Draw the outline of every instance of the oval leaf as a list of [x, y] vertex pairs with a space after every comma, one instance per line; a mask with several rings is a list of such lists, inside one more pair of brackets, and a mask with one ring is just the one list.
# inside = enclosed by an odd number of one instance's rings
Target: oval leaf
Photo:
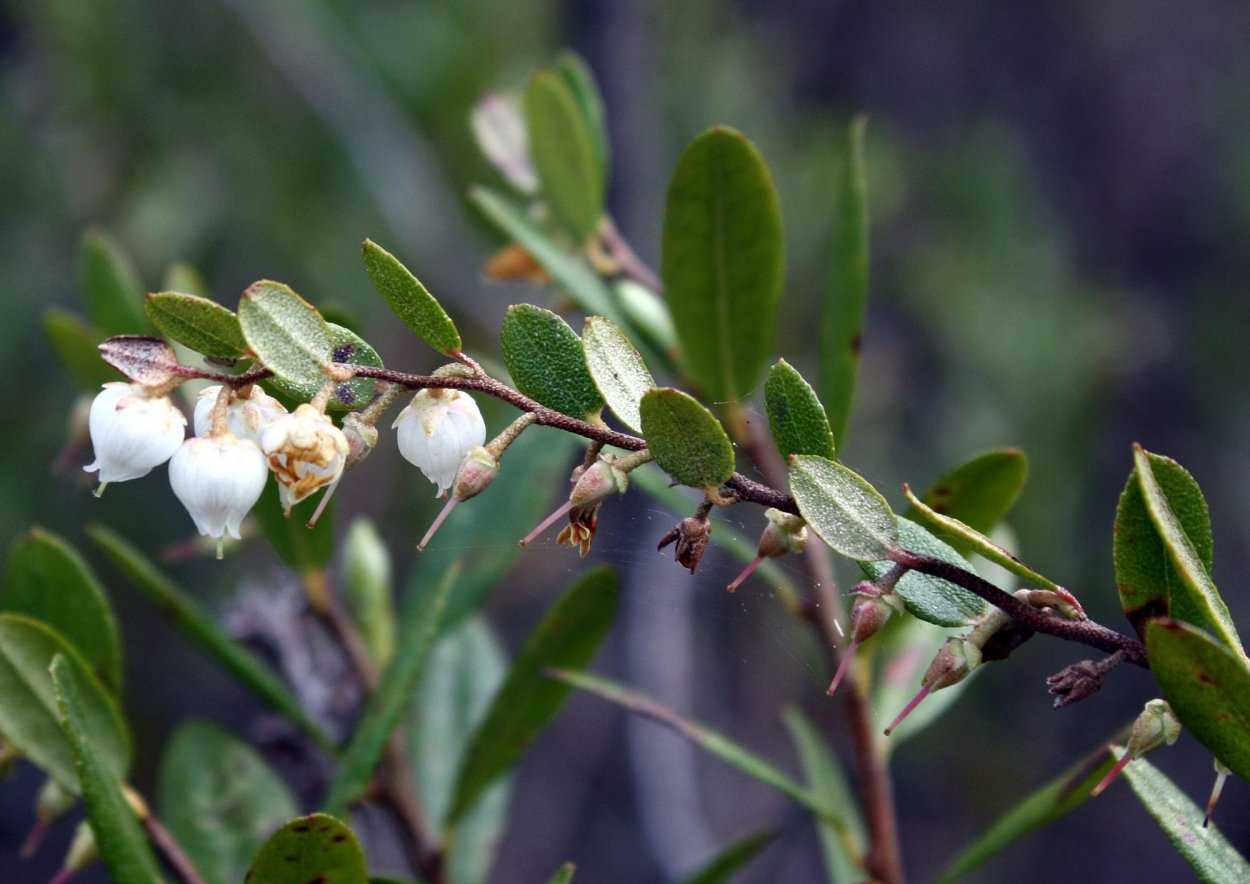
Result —
[[57, 712], [63, 738], [72, 749], [87, 817], [103, 862], [114, 881], [138, 884], [159, 884], [161, 878], [153, 855], [134, 811], [122, 792], [120, 774], [115, 768], [107, 746], [101, 742], [102, 735], [94, 729], [96, 723], [91, 714], [92, 685], [84, 682], [81, 670], [65, 656], [57, 654], [50, 663], [50, 675], [56, 696]]
[[541, 404], [572, 417], [583, 419], [596, 418], [605, 403], [588, 371], [582, 341], [562, 318], [551, 311], [530, 304], [522, 304], [509, 307], [502, 326], [501, 341], [505, 363], [518, 390]]
[[737, 401], [752, 392], [769, 355], [783, 278], [782, 226], [776, 191], [762, 157], [746, 138], [732, 129], [717, 127], [699, 136], [682, 154], [669, 187], [662, 237], [662, 275], [666, 296], [682, 348], [685, 367], [712, 401]]
[[585, 60], [578, 54], [566, 50], [557, 55], [553, 67], [571, 90], [576, 99], [587, 130], [591, 136], [598, 165], [605, 177], [609, 168], [609, 140], [607, 134], [603, 101], [591, 70]]
[[283, 283], [265, 280], [255, 283], [244, 292], [238, 308], [238, 317], [245, 340], [260, 362], [284, 380], [298, 384], [320, 386], [325, 380], [325, 368], [331, 360], [332, 344], [327, 324], [314, 307]]
[[169, 742], [160, 765], [158, 790], [161, 818], [208, 884], [231, 884], [243, 880], [253, 857], [270, 834], [299, 812], [284, 782], [278, 778], [254, 749], [217, 726], [204, 722], [191, 722], [180, 727]]
[[[936, 513], [956, 519], [981, 534], [988, 534], [1009, 511], [1023, 488], [1028, 472], [1027, 460], [1021, 450], [1011, 448], [987, 451], [952, 469], [920, 496], [924, 504]], [[971, 552], [969, 546], [952, 538], [952, 545], [962, 553]], [[915, 518], [910, 511], [906, 517]]]
[[246, 877], [246, 884], [308, 884], [315, 881], [321, 884], [362, 884], [368, 880], [367, 861], [358, 839], [349, 827], [334, 817], [319, 812], [290, 821], [265, 842], [256, 856]]
[[384, 297], [396, 315], [435, 350], [449, 356], [460, 350], [462, 343], [456, 326], [439, 303], [413, 274], [394, 256], [367, 238], [362, 247], [365, 266], [375, 286]]
[[[1211, 579], [1199, 548], [1189, 536], [1181, 520], [1171, 506], [1171, 498], [1156, 476], [1153, 463], [1148, 454], [1139, 446], [1134, 447], [1135, 468], [1146, 509], [1162, 543], [1177, 580], [1169, 581], [1169, 616], [1206, 630], [1244, 657], [1244, 651], [1228, 610]], [[1193, 506], [1192, 496], [1187, 495], [1177, 500], [1178, 507]], [[1193, 517], [1191, 521], [1200, 523], [1200, 517]], [[1206, 510], [1204, 501], [1200, 509]]]
[[105, 338], [105, 334], [92, 326], [76, 314], [57, 308], [51, 308], [43, 312], [42, 321], [43, 331], [53, 352], [67, 372], [85, 389], [94, 392], [103, 384], [117, 380], [117, 375], [100, 357], [98, 346]]
[[789, 479], [791, 489], [801, 514], [812, 528], [831, 549], [849, 558], [859, 561], [872, 562], [890, 558], [898, 545], [898, 530], [893, 513], [885, 499], [862, 477], [834, 461], [814, 455], [795, 455], [790, 458]]
[[[989, 605], [978, 596], [947, 581], [910, 570], [896, 583], [895, 590], [902, 598], [907, 611], [919, 619], [941, 626], [955, 627], [970, 624], [985, 613]], [[906, 519], [897, 518], [898, 541], [908, 549], [952, 563], [965, 570], [972, 571], [972, 566], [951, 547], [918, 525]], [[861, 562], [861, 569], [873, 580], [879, 579], [894, 567], [893, 561]]]
[[939, 514], [914, 495], [908, 486], [904, 485], [904, 492], [911, 505], [911, 512], [918, 521], [929, 527], [944, 539], [958, 540], [968, 549], [995, 563], [1033, 585], [1050, 589], [1059, 589], [1057, 584], [1030, 568], [1011, 553], [984, 535], [955, 518]]
[[150, 387], [159, 387], [167, 384], [176, 377], [179, 363], [173, 348], [164, 341], [151, 337], [135, 335], [113, 336], [99, 344], [98, 349], [104, 361], [135, 383]]
[[684, 392], [671, 388], [659, 388], [648, 391], [641, 400], [640, 419], [642, 432], [659, 466], [678, 482], [699, 489], [712, 490], [733, 476], [735, 461], [733, 446], [720, 423], [710, 411]]
[[781, 359], [770, 368], [765, 385], [765, 400], [772, 436], [782, 457], [787, 458], [793, 454], [817, 455], [832, 460], [835, 456], [835, 442], [823, 407], [814, 391], [797, 370]]
[[630, 429], [641, 431], [640, 402], [644, 394], [655, 386], [652, 376], [638, 352], [620, 329], [605, 317], [587, 317], [582, 336], [588, 370], [598, 389], [613, 412]]
[[[331, 345], [331, 361], [336, 364], [360, 365], [378, 368], [384, 367], [381, 358], [371, 345], [350, 329], [334, 323], [325, 323]], [[373, 397], [376, 389], [377, 380], [361, 377], [337, 384], [327, 406], [333, 410], [358, 410], [367, 405]], [[296, 383], [277, 376], [269, 381], [274, 387], [286, 396], [303, 401], [311, 400], [317, 393], [326, 379], [323, 374], [315, 383]]]
[[554, 71], [544, 70], [533, 74], [524, 97], [524, 109], [529, 136], [531, 156], [541, 184], [541, 192], [556, 218], [582, 243], [596, 235], [603, 212], [605, 172], [597, 153], [596, 141], [577, 97], [565, 79]]
[[161, 334], [206, 356], [229, 359], [239, 358], [247, 354], [248, 346], [234, 312], [210, 299], [196, 295], [172, 291], [148, 294], [144, 306], [148, 318]]
[[107, 334], [135, 334], [146, 328], [141, 302], [141, 287], [132, 263], [118, 242], [99, 229], [87, 231], [83, 239], [80, 254], [79, 273], [80, 283], [84, 291], [88, 314], [94, 324]]
[[[1123, 609], [1140, 636], [1144, 634], [1145, 625], [1151, 618], [1169, 616], [1192, 623], [1197, 615], [1171, 610], [1171, 587], [1181, 583], [1181, 579], [1169, 556], [1147, 506], [1136, 464], [1118, 501], [1114, 531], [1114, 556], [1117, 585]], [[1213, 557], [1213, 538], [1207, 504], [1198, 485], [1189, 472], [1172, 459], [1147, 452], [1146, 459], [1155, 482], [1194, 549], [1205, 570], [1210, 573]]]
[[476, 803], [490, 784], [500, 775], [511, 768], [542, 730], [551, 722], [571, 692], [571, 687], [544, 678], [543, 672], [552, 667], [582, 669], [590, 663], [611, 624], [618, 604], [616, 575], [609, 569], [601, 567], [586, 572], [554, 603], [518, 653], [511, 669], [465, 752], [446, 825], [453, 828]]
[[0, 610], [24, 614], [51, 627], [79, 651], [103, 684], [116, 694], [121, 686], [121, 655], [116, 620], [104, 591], [95, 575], [76, 550], [59, 537], [37, 527], [14, 543], [9, 556], [0, 603]]
[[0, 614], [0, 698], [0, 732], [4, 739], [68, 790], [79, 793], [79, 783], [74, 754], [60, 724], [53, 684], [49, 676], [49, 668], [54, 658], [60, 654], [74, 670], [80, 687], [80, 702], [95, 751], [115, 777], [122, 777], [129, 766], [130, 750], [129, 737], [115, 701], [89, 670], [77, 651], [46, 625], [17, 614]]
[[1172, 706], [1182, 724], [1214, 755], [1244, 780], [1250, 783], [1250, 661], [1223, 645], [1203, 631], [1175, 620], [1154, 620], [1146, 628], [1147, 657], [1164, 697]]

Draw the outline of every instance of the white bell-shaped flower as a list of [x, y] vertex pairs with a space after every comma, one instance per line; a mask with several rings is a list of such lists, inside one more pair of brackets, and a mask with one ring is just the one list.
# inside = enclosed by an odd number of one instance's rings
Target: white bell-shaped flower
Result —
[[191, 515], [200, 534], [218, 539], [218, 557], [221, 558], [221, 544], [224, 533], [239, 540], [239, 527], [242, 520], [259, 499], [268, 477], [268, 469], [265, 457], [255, 442], [227, 433], [221, 436], [204, 438], [196, 437], [186, 440], [173, 455], [169, 469], [170, 483], [175, 494]]
[[94, 462], [84, 467], [87, 472], [98, 471], [99, 485], [95, 495], [101, 494], [107, 484], [142, 477], [171, 457], [181, 444], [185, 435], [186, 418], [165, 395], [153, 396], [141, 385], [119, 382], [103, 384], [103, 390], [95, 398], [89, 411], [88, 424], [95, 456]]
[[437, 496], [443, 496], [452, 485], [459, 467], [473, 449], [483, 445], [485, 438], [485, 423], [473, 398], [463, 391], [446, 389], [426, 389], [417, 393], [412, 401], [398, 416], [393, 425], [397, 432], [397, 444], [402, 455], [420, 469], [429, 480], [437, 485]]
[[297, 406], [296, 411], [276, 417], [263, 434], [261, 448], [280, 484], [280, 498], [286, 511], [321, 488], [337, 482], [343, 472], [349, 448], [345, 435], [323, 414], [308, 403]]
[[[254, 385], [248, 398], [233, 397], [227, 407], [227, 429], [240, 439], [248, 439], [260, 446], [265, 430], [273, 420], [287, 412], [283, 404]], [[221, 389], [220, 385], [207, 387], [199, 393], [193, 415], [194, 435], [207, 438], [211, 429], [211, 414]]]

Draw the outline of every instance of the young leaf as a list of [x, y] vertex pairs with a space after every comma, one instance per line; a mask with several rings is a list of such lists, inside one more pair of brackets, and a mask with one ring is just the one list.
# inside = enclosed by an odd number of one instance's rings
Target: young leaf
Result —
[[536, 193], [538, 182], [529, 152], [528, 135], [519, 104], [509, 97], [497, 94], [487, 94], [477, 101], [471, 112], [471, 129], [481, 152], [496, 170], [518, 191], [529, 194]]
[[[1190, 866], [1199, 880], [1211, 884], [1250, 880], [1250, 864], [1216, 828], [1203, 826], [1204, 812], [1196, 805], [1160, 771], [1146, 759], [1138, 758], [1125, 767], [1125, 775], [1137, 796], [1168, 837], [1177, 851]], [[1114, 746], [1111, 751], [1119, 759], [1124, 750]]]
[[518, 653], [511, 670], [467, 747], [445, 825], [452, 828], [460, 821], [498, 776], [510, 769], [561, 708], [572, 689], [544, 678], [542, 674], [549, 667], [583, 668], [589, 664], [611, 625], [617, 606], [617, 578], [609, 568], [597, 568], [584, 573], [555, 602]]
[[91, 673], [82, 657], [60, 635], [44, 624], [20, 615], [0, 613], [0, 698], [0, 732], [6, 741], [65, 788], [76, 794], [80, 791], [74, 753], [60, 725], [53, 684], [49, 677], [49, 668], [54, 658], [61, 656], [74, 669], [80, 689], [80, 707], [98, 759], [115, 776], [122, 777], [130, 764], [130, 740], [115, 700]]
[[1168, 700], [1180, 721], [1205, 747], [1243, 780], [1250, 781], [1250, 663], [1244, 655], [1228, 647], [1196, 627], [1173, 620], [1154, 620], [1146, 628], [1147, 657], [1164, 698]]
[[146, 316], [161, 334], [206, 356], [234, 359], [245, 356], [248, 348], [237, 317], [234, 312], [208, 298], [180, 292], [168, 291], [148, 294], [144, 304]]
[[108, 338], [97, 347], [103, 360], [133, 382], [150, 387], [157, 387], [167, 384], [175, 378], [179, 363], [173, 347], [160, 339], [137, 335], [122, 335]]
[[817, 455], [833, 461], [835, 457], [835, 442], [823, 407], [814, 391], [797, 370], [781, 358], [769, 370], [765, 386], [765, 400], [772, 436], [782, 457], [787, 458], [793, 454]]
[[597, 162], [605, 177], [609, 168], [609, 145], [603, 101], [592, 73], [586, 61], [578, 54], [565, 50], [557, 55], [552, 69], [562, 78], [577, 100], [587, 130], [591, 135]]
[[522, 393], [544, 405], [572, 417], [583, 419], [596, 418], [605, 403], [588, 371], [582, 341], [563, 319], [551, 311], [527, 303], [509, 307], [502, 326], [501, 339], [504, 360], [515, 384]]
[[462, 343], [458, 330], [451, 319], [439, 303], [416, 277], [394, 256], [367, 238], [362, 247], [365, 266], [375, 286], [384, 297], [396, 315], [435, 350], [449, 356], [460, 350]]
[[890, 558], [898, 546], [898, 532], [893, 514], [884, 498], [862, 477], [834, 461], [814, 455], [794, 455], [789, 458], [789, 478], [791, 489], [801, 514], [819, 537], [835, 551], [851, 559], [868, 562]]
[[[1194, 614], [1171, 610], [1173, 587], [1178, 587], [1177, 603], [1184, 605], [1184, 599], [1179, 597], [1182, 580], [1171, 560], [1146, 503], [1136, 464], [1118, 501], [1114, 533], [1114, 556], [1117, 584], [1123, 609], [1140, 636], [1144, 634], [1146, 624], [1151, 618], [1170, 615], [1191, 622], [1197, 622]], [[1153, 454], [1146, 454], [1152, 476], [1176, 519], [1189, 539], [1205, 571], [1210, 572], [1212, 566], [1213, 540], [1207, 504], [1197, 483], [1187, 471], [1172, 459]]]
[[756, 384], [771, 349], [777, 307], [783, 283], [783, 246], [781, 217], [775, 188], [761, 155], [745, 137], [730, 128], [716, 127], [697, 137], [681, 155], [669, 188], [663, 228], [661, 275], [687, 370], [713, 402], [736, 401], [748, 396]]
[[374, 524], [368, 517], [360, 516], [352, 522], [343, 545], [342, 564], [344, 592], [349, 612], [361, 635], [361, 639], [374, 665], [380, 669], [385, 667], [394, 653], [396, 624], [392, 598], [394, 594], [391, 557]]
[[1061, 775], [1027, 796], [990, 827], [986, 832], [956, 858], [937, 880], [942, 884], [954, 884], [1019, 838], [1069, 813], [1087, 801], [1093, 788], [1111, 768], [1114, 762], [1104, 747], [1100, 749], [1071, 767]]
[[698, 871], [684, 879], [684, 884], [725, 884], [731, 880], [736, 873], [748, 864], [766, 847], [773, 841], [777, 834], [775, 830], [764, 830], [750, 835], [731, 844], [713, 857]]
[[1030, 584], [1050, 589], [1059, 589], [1057, 584], [1027, 566], [1015, 556], [984, 535], [955, 518], [939, 514], [914, 495], [908, 486], [904, 485], [904, 492], [911, 505], [915, 520], [929, 527], [942, 538], [950, 542], [953, 547], [956, 540], [971, 551], [1015, 574]]
[[657, 388], [649, 391], [641, 398], [640, 419], [642, 432], [659, 466], [678, 482], [698, 489], [713, 490], [733, 476], [735, 459], [732, 445], [722, 426], [712, 413], [684, 392], [671, 388]]
[[333, 554], [335, 501], [331, 500], [324, 508], [317, 522], [310, 529], [307, 524], [320, 500], [305, 501], [294, 506], [290, 517], [285, 516], [276, 483], [271, 483], [262, 493], [251, 513], [269, 544], [285, 564], [303, 577], [321, 572], [326, 568]]
[[112, 237], [100, 230], [94, 228], [85, 234], [81, 247], [79, 269], [80, 283], [84, 291], [88, 314], [94, 324], [103, 332], [111, 335], [140, 333], [147, 328], [141, 305], [141, 286], [129, 257]]
[[77, 551], [61, 538], [37, 526], [15, 542], [10, 551], [0, 602], [0, 610], [24, 614], [51, 627], [79, 651], [101, 682], [115, 694], [119, 692], [121, 684], [121, 655], [116, 620], [104, 591], [95, 575]]
[[834, 210], [834, 225], [831, 274], [825, 308], [822, 315], [820, 341], [820, 385], [835, 437], [844, 446], [858, 368], [867, 297], [869, 269], [869, 231], [864, 160], [864, 136], [867, 119], [858, 116], [851, 124], [842, 172], [841, 184]]
[[609, 319], [593, 316], [586, 318], [582, 337], [588, 370], [598, 389], [613, 412], [630, 429], [641, 431], [640, 402], [644, 394], [655, 386], [652, 376], [638, 352], [622, 331]]
[[42, 314], [42, 323], [45, 336], [57, 358], [69, 374], [86, 390], [96, 392], [103, 383], [120, 380], [115, 370], [101, 360], [98, 346], [107, 336], [75, 314], [59, 308], [49, 308]]
[[[1173, 510], [1169, 496], [1156, 477], [1153, 464], [1148, 454], [1139, 446], [1134, 447], [1135, 469], [1145, 505], [1178, 579], [1169, 583], [1169, 616], [1206, 630], [1240, 655], [1245, 656], [1240, 640], [1227, 608], [1210, 578], [1202, 553], [1186, 532], [1185, 525]], [[1188, 498], [1181, 498], [1177, 506], [1191, 502]]]
[[576, 868], [575, 864], [571, 862], [567, 862], [548, 880], [548, 884], [569, 884], [573, 879]]
[[[331, 362], [338, 364], [348, 364], [381, 368], [384, 364], [374, 348], [353, 331], [341, 325], [327, 322], [326, 328], [331, 346]], [[337, 384], [327, 406], [333, 410], [358, 410], [367, 405], [374, 395], [377, 382], [370, 378], [355, 378]], [[327, 378], [323, 375], [315, 383], [290, 381], [280, 377], [275, 377], [269, 380], [280, 393], [297, 400], [306, 401], [315, 396]]]
[[94, 686], [84, 683], [81, 670], [64, 655], [58, 654], [51, 660], [50, 673], [55, 692], [58, 717], [64, 739], [72, 749], [86, 812], [102, 861], [115, 881], [139, 884], [159, 884], [161, 878], [154, 858], [134, 811], [123, 794], [120, 775], [106, 749], [99, 744], [100, 737], [91, 714], [90, 696]]
[[321, 812], [293, 819], [267, 839], [257, 854], [246, 876], [246, 884], [308, 884], [313, 881], [328, 884], [357, 884], [368, 880], [366, 857], [358, 839], [348, 826], [332, 816]]
[[160, 763], [158, 793], [162, 821], [192, 861], [207, 884], [233, 884], [243, 880], [252, 858], [268, 836], [299, 812], [286, 785], [250, 746], [213, 724], [194, 720], [178, 728], [169, 743]]
[[401, 627], [396, 653], [371, 696], [340, 761], [339, 770], [331, 784], [324, 805], [331, 815], [342, 815], [366, 789], [381, 759], [392, 732], [398, 725], [419, 678], [430, 648], [438, 631], [448, 595], [455, 581], [458, 568], [453, 567], [436, 586], [425, 592], [419, 604], [414, 605]]
[[315, 308], [283, 283], [264, 280], [253, 284], [244, 293], [238, 308], [238, 317], [243, 335], [249, 348], [263, 365], [288, 382], [318, 386], [326, 380], [325, 367], [331, 362], [332, 346], [328, 326]]
[[[914, 571], [909, 571], [895, 584], [895, 590], [902, 598], [909, 613], [922, 620], [939, 626], [954, 627], [968, 625], [986, 612], [988, 604], [979, 597], [950, 582]], [[938, 558], [956, 565], [965, 570], [972, 570], [972, 566], [950, 546], [910, 520], [896, 518], [897, 536], [902, 546], [913, 551]], [[861, 561], [861, 569], [873, 580], [879, 579], [895, 566], [891, 560]]]
[[[1028, 470], [1027, 460], [1023, 452], [1013, 447], [985, 452], [959, 465], [944, 475], [920, 496], [921, 501], [934, 512], [957, 520], [981, 534], [988, 534], [1009, 511], [1024, 486]], [[963, 554], [973, 551], [970, 545], [952, 540], [952, 545]], [[903, 515], [919, 522], [914, 509]]]
[[329, 748], [333, 743], [306, 714], [298, 701], [264, 663], [229, 636], [200, 605], [188, 596], [137, 549], [119, 535], [104, 526], [90, 524], [85, 531], [125, 577], [193, 641], [267, 705], [290, 718], [323, 747]]
[[533, 74], [524, 97], [524, 109], [529, 136], [531, 156], [541, 184], [541, 192], [556, 218], [581, 242], [589, 240], [597, 233], [604, 206], [605, 172], [597, 152], [596, 141], [577, 97], [565, 79], [555, 71], [541, 70]]

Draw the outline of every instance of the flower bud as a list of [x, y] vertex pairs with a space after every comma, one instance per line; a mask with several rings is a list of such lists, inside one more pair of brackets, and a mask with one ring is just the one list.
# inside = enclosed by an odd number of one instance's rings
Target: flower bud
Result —
[[843, 677], [860, 644], [877, 633], [885, 624], [895, 611], [904, 611], [902, 599], [890, 589], [883, 590], [880, 586], [869, 581], [861, 581], [850, 592], [857, 597], [851, 607], [850, 620], [852, 640], [844, 652], [826, 693], [832, 697]]
[[498, 474], [500, 470], [500, 462], [487, 448], [479, 446], [472, 449], [459, 468], [452, 487], [452, 495], [462, 500], [470, 499], [484, 491]]
[[[288, 412], [281, 402], [266, 393], [254, 384], [245, 398], [237, 392], [232, 394], [226, 409], [227, 430], [238, 438], [252, 441], [260, 445], [265, 430], [278, 417]], [[212, 422], [212, 412], [222, 389], [220, 385], [206, 387], [198, 394], [193, 416], [194, 435], [201, 437], [211, 436]]]
[[1181, 733], [1181, 725], [1169, 703], [1162, 699], [1154, 699], [1147, 702], [1132, 726], [1124, 753], [1103, 779], [1091, 792], [1091, 796], [1097, 796], [1118, 776], [1128, 763], [1162, 745], [1173, 745]]
[[437, 486], [436, 496], [444, 496], [453, 483], [460, 466], [471, 450], [485, 443], [485, 425], [474, 399], [464, 391], [445, 389], [426, 389], [417, 393], [410, 404], [398, 415], [392, 427], [397, 430], [397, 443], [402, 455], [421, 470], [424, 475]]
[[116, 382], [105, 383], [92, 403], [88, 418], [90, 436], [95, 453], [95, 462], [83, 468], [87, 472], [98, 471], [100, 484], [96, 492], [98, 496], [107, 484], [142, 477], [171, 457], [181, 444], [185, 435], [186, 418], [172, 403], [168, 396], [150, 396], [141, 385]]
[[342, 430], [347, 441], [349, 449], [345, 464], [345, 470], [350, 470], [354, 468], [366, 458], [376, 446], [378, 439], [378, 431], [375, 425], [362, 418], [358, 412], [350, 412], [342, 419]]
[[98, 846], [92, 829], [87, 821], [83, 820], [76, 828], [69, 847], [60, 872], [53, 880], [52, 884], [68, 881], [72, 875], [82, 870], [96, 861], [99, 857]]
[[266, 459], [255, 442], [226, 433], [220, 436], [204, 438], [194, 437], [185, 441], [172, 458], [169, 471], [171, 487], [192, 517], [200, 534], [217, 538], [219, 559], [222, 554], [222, 538], [225, 533], [236, 539], [240, 538], [239, 527], [243, 518], [253, 507], [263, 491], [268, 474]]
[[324, 415], [305, 402], [293, 412], [277, 417], [264, 432], [261, 448], [280, 484], [280, 498], [285, 511], [289, 514], [291, 507], [325, 486], [337, 482], [344, 469], [349, 447], [345, 435]]
[[982, 663], [981, 645], [963, 636], [950, 636], [936, 655], [922, 678], [922, 686], [920, 690], [885, 730], [885, 735], [889, 736], [901, 723], [931, 692], [954, 685], [964, 679]]
[[41, 843], [51, 825], [71, 810], [77, 802], [77, 796], [51, 778], [47, 778], [37, 795], [35, 807], [36, 821], [20, 848], [20, 856], [25, 859], [33, 855]]
[[574, 508], [600, 505], [616, 493], [623, 493], [628, 489], [629, 481], [627, 474], [605, 460], [600, 459], [583, 471], [576, 481], [569, 498]]
[[801, 517], [770, 507], [764, 512], [769, 521], [759, 541], [758, 553], [761, 558], [780, 557], [788, 552], [796, 554], [802, 553], [806, 547], [807, 537], [806, 523]]

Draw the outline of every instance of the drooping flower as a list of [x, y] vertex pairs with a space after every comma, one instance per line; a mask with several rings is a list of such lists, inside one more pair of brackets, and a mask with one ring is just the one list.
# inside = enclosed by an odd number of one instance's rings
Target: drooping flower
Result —
[[88, 472], [98, 471], [99, 485], [95, 495], [101, 494], [107, 484], [142, 477], [171, 457], [181, 444], [185, 435], [186, 418], [173, 404], [167, 395], [152, 396], [141, 385], [119, 382], [105, 383], [92, 403], [88, 419], [89, 431], [96, 459], [83, 469]]
[[[260, 446], [265, 431], [271, 422], [279, 416], [287, 413], [283, 404], [256, 386], [252, 386], [246, 399], [235, 393], [227, 406], [227, 430], [239, 438], [251, 440]], [[220, 385], [207, 387], [199, 393], [193, 415], [194, 434], [206, 438], [211, 432], [211, 414], [221, 390]]]
[[261, 448], [280, 485], [280, 497], [285, 511], [289, 514], [291, 507], [323, 487], [337, 482], [343, 472], [349, 447], [345, 436], [329, 419], [310, 404], [303, 403], [294, 412], [276, 417], [263, 434]]
[[452, 485], [461, 465], [472, 450], [483, 445], [486, 433], [484, 421], [473, 398], [463, 391], [447, 389], [426, 389], [417, 393], [410, 404], [400, 412], [393, 425], [397, 432], [397, 444], [402, 455], [421, 470], [424, 475], [437, 486], [436, 496], [442, 497]]
[[219, 436], [205, 438], [197, 437], [186, 440], [172, 457], [169, 473], [172, 489], [191, 515], [200, 534], [217, 538], [220, 559], [222, 538], [225, 533], [238, 540], [240, 523], [256, 502], [263, 491], [268, 475], [266, 459], [256, 442], [227, 433]]

